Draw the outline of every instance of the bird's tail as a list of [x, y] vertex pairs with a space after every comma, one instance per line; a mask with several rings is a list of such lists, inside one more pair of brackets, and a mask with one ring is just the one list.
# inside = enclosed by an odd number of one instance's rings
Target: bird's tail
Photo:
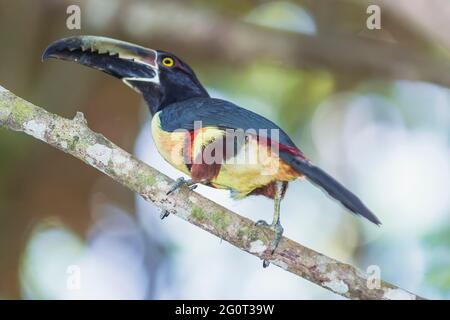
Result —
[[377, 217], [365, 206], [359, 198], [328, 174], [318, 167], [313, 165], [309, 161], [297, 156], [289, 159], [291, 166], [313, 183], [324, 190], [332, 197], [340, 202], [344, 206], [352, 212], [356, 214], [364, 217], [375, 224], [380, 225], [381, 223]]

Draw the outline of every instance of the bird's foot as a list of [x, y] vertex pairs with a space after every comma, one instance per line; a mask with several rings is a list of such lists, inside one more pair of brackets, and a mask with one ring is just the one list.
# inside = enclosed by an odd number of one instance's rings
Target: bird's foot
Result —
[[271, 245], [271, 249], [272, 249], [271, 253], [273, 254], [278, 246], [279, 243], [282, 237], [284, 230], [281, 224], [277, 223], [277, 224], [271, 226], [275, 233], [275, 238], [272, 240]]
[[[284, 230], [280, 223], [271, 224], [269, 225], [266, 221], [262, 220], [258, 220], [255, 225], [264, 227], [268, 227], [274, 231], [275, 232], [275, 236], [273, 240], [272, 239], [270, 247], [271, 251], [271, 254], [273, 254], [278, 246], [278, 245], [280, 241]], [[268, 260], [263, 260], [263, 267], [266, 268], [271, 264]]]
[[190, 179], [187, 180], [182, 177], [181, 177], [177, 179], [176, 179], [175, 183], [174, 183], [166, 194], [167, 195], [169, 195], [181, 187], [185, 185], [186, 186], [192, 191], [193, 190], [198, 186]]
[[269, 227], [271, 225], [269, 224], [264, 220], [259, 220], [254, 224], [257, 226], [265, 227]]

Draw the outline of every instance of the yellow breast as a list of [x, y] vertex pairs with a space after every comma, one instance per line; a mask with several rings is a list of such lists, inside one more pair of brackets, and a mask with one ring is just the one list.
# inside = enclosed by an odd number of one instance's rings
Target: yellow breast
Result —
[[184, 152], [186, 147], [185, 145], [188, 133], [186, 132], [167, 132], [162, 130], [160, 122], [159, 113], [156, 113], [153, 117], [151, 123], [151, 129], [154, 142], [157, 149], [163, 158], [173, 166], [184, 173], [189, 174], [189, 171], [186, 165], [185, 156]]

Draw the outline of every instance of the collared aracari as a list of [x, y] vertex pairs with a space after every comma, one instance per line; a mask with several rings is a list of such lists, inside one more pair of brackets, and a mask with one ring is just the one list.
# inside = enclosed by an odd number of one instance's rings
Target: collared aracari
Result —
[[[304, 177], [327, 192], [332, 197], [353, 213], [364, 217], [379, 226], [380, 220], [363, 204], [360, 199], [329, 175], [306, 158], [285, 132], [271, 121], [257, 114], [227, 101], [210, 97], [190, 67], [175, 55], [164, 51], [150, 49], [129, 43], [103, 37], [89, 36], [77, 36], [59, 40], [48, 46], [43, 54], [43, 59], [54, 58], [72, 61], [100, 70], [122, 80], [126, 84], [143, 95], [152, 116], [151, 128], [156, 147], [165, 160], [181, 171], [190, 176], [190, 180], [178, 179], [171, 189], [170, 193], [183, 185], [194, 187], [198, 182], [211, 187], [230, 190], [233, 197], [242, 198], [251, 195], [262, 195], [274, 199], [274, 212], [273, 221], [270, 225], [263, 221], [257, 221], [258, 225], [267, 226], [273, 229], [276, 235], [271, 244], [272, 253], [276, 248], [284, 231], [280, 223], [280, 204], [289, 182]], [[228, 149], [223, 148], [223, 142], [228, 136], [228, 131], [233, 130], [255, 130], [250, 134], [246, 134], [244, 141], [240, 146]], [[233, 161], [243, 149], [252, 154], [264, 154], [253, 163]], [[222, 146], [213, 150], [226, 150], [217, 157], [219, 153], [213, 154], [215, 161], [204, 161], [205, 150], [221, 141]], [[268, 147], [267, 141], [277, 146], [277, 152], [260, 152]], [[274, 139], [267, 131], [277, 130], [278, 138]], [[196, 128], [196, 121], [201, 121], [201, 128]], [[266, 136], [258, 134], [265, 128]], [[268, 261], [264, 261], [264, 266], [268, 265]]]

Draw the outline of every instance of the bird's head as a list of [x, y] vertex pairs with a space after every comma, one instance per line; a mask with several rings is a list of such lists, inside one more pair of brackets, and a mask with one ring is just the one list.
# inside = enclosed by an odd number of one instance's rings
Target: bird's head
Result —
[[143, 94], [144, 98], [148, 104], [151, 112], [153, 114], [172, 103], [196, 97], [209, 97], [208, 93], [198, 80], [194, 72], [188, 65], [171, 53], [147, 48], [121, 41], [103, 37], [91, 36], [77, 36], [59, 40], [48, 46], [43, 53], [42, 60], [53, 58], [64, 60], [73, 61], [104, 72], [122, 80], [126, 84], [137, 91]]

